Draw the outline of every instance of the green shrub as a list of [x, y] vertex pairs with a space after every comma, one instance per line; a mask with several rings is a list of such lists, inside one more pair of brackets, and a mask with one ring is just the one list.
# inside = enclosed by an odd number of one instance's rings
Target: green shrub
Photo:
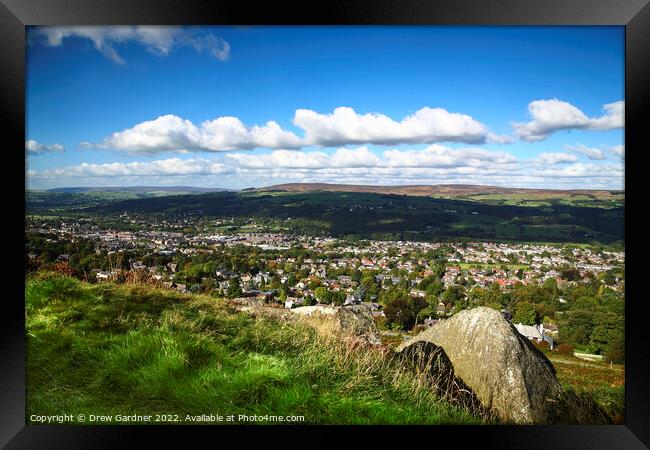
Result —
[[605, 359], [607, 362], [620, 363], [620, 364], [624, 363], [625, 355], [625, 344], [623, 336], [619, 336], [610, 341], [605, 351]]

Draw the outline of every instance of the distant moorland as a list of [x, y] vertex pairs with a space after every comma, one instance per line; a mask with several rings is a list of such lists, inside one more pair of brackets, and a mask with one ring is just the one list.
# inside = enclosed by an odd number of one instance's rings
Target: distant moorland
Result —
[[597, 203], [606, 202], [622, 202], [624, 198], [624, 191], [618, 190], [569, 190], [547, 189], [514, 188], [480, 185], [451, 184], [445, 185], [418, 185], [380, 186], [314, 183], [289, 183], [248, 190], [265, 192], [270, 191], [297, 192], [354, 192], [449, 198], [453, 198], [484, 201], [496, 201], [500, 200], [509, 201], [509, 204], [521, 204], [544, 201], [562, 201], [577, 204], [584, 201], [586, 207], [591, 201], [591, 206]]

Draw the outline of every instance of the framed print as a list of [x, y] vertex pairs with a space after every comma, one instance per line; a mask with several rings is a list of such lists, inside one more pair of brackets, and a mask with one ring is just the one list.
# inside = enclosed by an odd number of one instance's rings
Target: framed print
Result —
[[[642, 236], [631, 225], [642, 222], [639, 155], [645, 138], [640, 115], [647, 103], [649, 7], [645, 1], [587, 2], [330, 2], [308, 11], [278, 4], [257, 6], [232, 2], [146, 3], [2, 0], [3, 117], [9, 131], [8, 152], [24, 170], [23, 194], [8, 181], [6, 198], [15, 198], [24, 220], [7, 220], [7, 239], [24, 258], [24, 291], [8, 276], [1, 441], [7, 448], [124, 447], [156, 434], [168, 443], [201, 434], [232, 433], [240, 438], [299, 432], [304, 437], [328, 436], [331, 429], [374, 437], [396, 432], [405, 437], [460, 436], [494, 447], [645, 448], [648, 444], [647, 349], [641, 298]], [[20, 160], [15, 146], [25, 146]]]

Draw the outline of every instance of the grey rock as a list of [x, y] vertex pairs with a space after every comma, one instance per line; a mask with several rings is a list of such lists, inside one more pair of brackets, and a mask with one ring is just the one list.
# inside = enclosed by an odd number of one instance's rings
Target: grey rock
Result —
[[420, 360], [421, 366], [426, 357], [430, 362], [434, 356], [435, 364], [428, 363], [431, 370], [440, 372], [440, 368], [447, 370], [450, 376], [461, 380], [487, 409], [495, 412], [502, 422], [522, 424], [575, 423], [587, 421], [591, 423], [606, 423], [606, 417], [595, 404], [576, 409], [558, 382], [552, 363], [508, 322], [498, 311], [485, 307], [479, 307], [459, 312], [450, 319], [442, 321], [399, 345], [396, 350], [403, 357]]
[[368, 343], [374, 345], [381, 345], [380, 336], [372, 316], [372, 309], [370, 305], [364, 304], [355, 305], [338, 308], [337, 315], [341, 329], [353, 335], [359, 336]]

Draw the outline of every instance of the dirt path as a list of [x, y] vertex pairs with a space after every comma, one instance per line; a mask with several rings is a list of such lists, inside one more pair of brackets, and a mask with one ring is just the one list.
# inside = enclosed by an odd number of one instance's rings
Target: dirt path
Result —
[[563, 359], [559, 359], [549, 358], [550, 361], [555, 364], [555, 363], [571, 365], [575, 365], [585, 367], [595, 368], [613, 370], [620, 371], [624, 371], [624, 369], [616, 367], [613, 367], [610, 369], [610, 367], [606, 365], [599, 365], [574, 361]]

